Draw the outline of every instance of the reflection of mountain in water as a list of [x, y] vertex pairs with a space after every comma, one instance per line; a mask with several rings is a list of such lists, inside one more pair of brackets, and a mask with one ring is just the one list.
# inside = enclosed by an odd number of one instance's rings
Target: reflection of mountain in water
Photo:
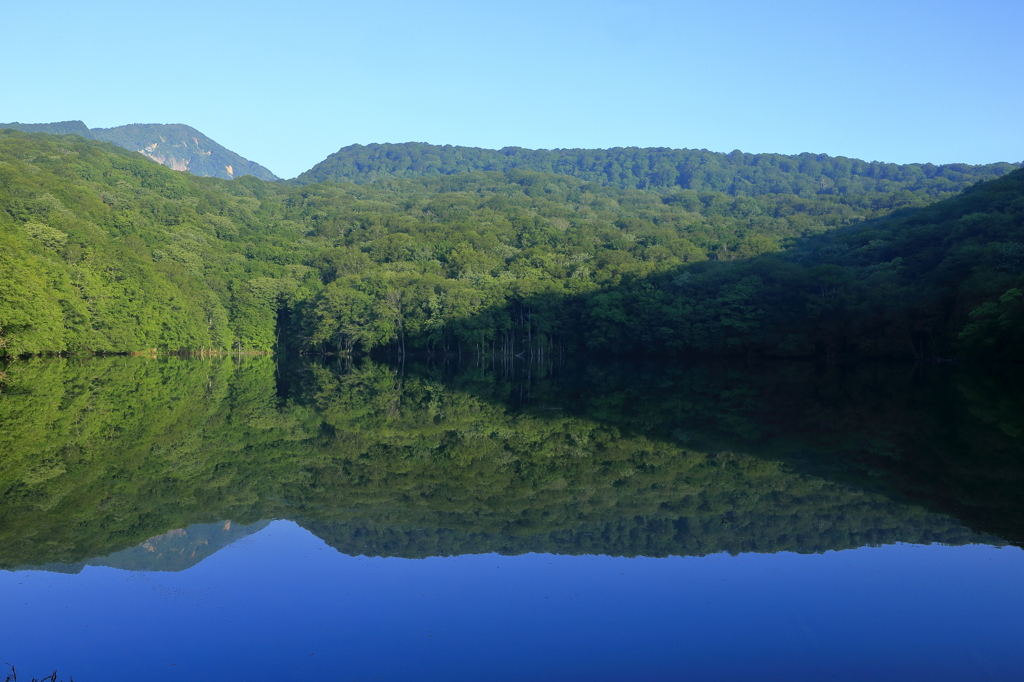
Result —
[[872, 528], [845, 515], [787, 513], [782, 509], [765, 519], [742, 513], [731, 517], [626, 518], [546, 533], [514, 535], [506, 533], [468, 532], [455, 529], [414, 528], [409, 525], [383, 524], [375, 520], [358, 520], [343, 522], [316, 522], [305, 524], [308, 529], [340, 552], [351, 555], [390, 556], [413, 558], [494, 552], [509, 555], [531, 552], [561, 554], [595, 554], [618, 556], [700, 556], [721, 552], [781, 552], [814, 553], [901, 542], [919, 544], [941, 543], [951, 545], [999, 542], [997, 538], [973, 533], [948, 517], [929, 515], [918, 518], [886, 517], [885, 509], [876, 509], [870, 518], [879, 522], [879, 527]]
[[[307, 364], [285, 373], [269, 359], [114, 359], [32, 361], [9, 366], [0, 406], [0, 543], [0, 567], [68, 563], [111, 554], [99, 564], [178, 571], [211, 549], [195, 526], [230, 517], [243, 525], [270, 518], [294, 519], [343, 552], [399, 556], [532, 551], [649, 555], [787, 551], [812, 552], [892, 542], [1020, 542], [1021, 386], [1009, 378], [950, 372], [922, 375], [892, 367], [817, 372], [814, 366], [781, 364], [758, 368], [599, 365], [577, 369], [525, 367], [506, 376], [476, 367], [444, 377], [426, 368], [398, 370], [369, 362], [347, 370]], [[184, 527], [188, 535], [147, 540], [162, 533]]]
[[74, 564], [50, 564], [31, 568], [68, 573], [79, 573], [85, 566], [103, 566], [132, 571], [163, 571], [176, 572], [188, 569], [227, 546], [266, 527], [270, 521], [263, 521], [244, 526], [227, 521], [208, 524], [197, 524], [186, 528], [174, 529], [150, 538], [141, 544], [109, 555]]

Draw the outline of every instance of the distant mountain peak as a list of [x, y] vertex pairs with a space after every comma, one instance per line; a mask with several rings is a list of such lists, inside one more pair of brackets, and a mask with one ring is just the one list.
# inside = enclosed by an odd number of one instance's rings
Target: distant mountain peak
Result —
[[201, 176], [232, 179], [246, 175], [251, 175], [264, 180], [272, 181], [280, 179], [266, 168], [241, 156], [219, 144], [191, 126], [183, 124], [132, 124], [108, 128], [88, 128], [83, 121], [65, 121], [45, 124], [26, 124], [18, 123], [0, 124], [0, 128], [12, 128], [26, 132], [39, 132], [51, 134], [77, 134], [87, 138], [110, 142], [118, 146], [138, 152], [167, 167]]

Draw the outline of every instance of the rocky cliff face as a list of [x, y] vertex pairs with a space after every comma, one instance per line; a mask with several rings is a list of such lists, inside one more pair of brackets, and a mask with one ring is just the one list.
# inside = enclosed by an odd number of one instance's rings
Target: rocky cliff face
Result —
[[90, 131], [96, 139], [108, 141], [125, 148], [137, 151], [174, 170], [185, 171], [202, 176], [210, 176], [231, 179], [245, 175], [251, 175], [264, 180], [278, 180], [277, 176], [263, 166], [246, 159], [219, 144], [192, 127], [181, 124], [134, 124], [110, 128], [95, 128]]
[[9, 123], [0, 126], [17, 129], [26, 132], [40, 132], [52, 134], [77, 134], [87, 138], [110, 142], [118, 146], [141, 153], [157, 162], [176, 170], [189, 172], [196, 175], [229, 179], [249, 175], [265, 180], [273, 181], [280, 179], [266, 168], [239, 155], [224, 147], [190, 126], [179, 124], [134, 124], [108, 128], [89, 128], [81, 121], [66, 121], [57, 123], [35, 124]]

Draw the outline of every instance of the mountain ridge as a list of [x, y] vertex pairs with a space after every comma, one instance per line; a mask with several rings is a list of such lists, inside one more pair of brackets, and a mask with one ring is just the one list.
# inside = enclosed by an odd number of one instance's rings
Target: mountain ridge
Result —
[[268, 169], [226, 148], [193, 127], [183, 124], [129, 124], [108, 128], [89, 128], [82, 120], [36, 124], [10, 123], [0, 124], [0, 128], [11, 128], [23, 132], [51, 134], [55, 135], [76, 134], [88, 139], [109, 142], [123, 148], [138, 152], [159, 163], [178, 171], [186, 171], [202, 177], [215, 177], [230, 179], [250, 175], [266, 181], [281, 180]]
[[404, 178], [433, 177], [468, 172], [525, 170], [566, 175], [622, 189], [671, 190], [675, 188], [722, 192], [735, 196], [754, 196], [766, 194], [794, 194], [802, 196], [822, 194], [848, 195], [907, 190], [924, 191], [935, 197], [962, 190], [977, 181], [998, 178], [1023, 164], [1005, 162], [977, 165], [957, 163], [936, 165], [931, 163], [897, 164], [810, 153], [794, 155], [745, 153], [737, 150], [727, 153], [690, 149], [619, 147], [604, 149], [528, 149], [510, 146], [495, 150], [481, 148], [408, 142], [345, 146], [290, 182], [300, 185], [329, 181], [363, 184], [389, 177]]
[[[669, 191], [677, 188], [721, 192], [734, 196], [756, 196], [765, 194], [826, 195], [855, 195], [903, 190], [923, 191], [936, 198], [962, 191], [975, 182], [997, 178], [1024, 166], [1024, 162], [997, 162], [985, 164], [949, 163], [945, 164], [921, 163], [899, 164], [807, 152], [789, 155], [774, 153], [716, 152], [703, 149], [660, 147], [634, 147], [530, 149], [511, 145], [497, 149], [420, 142], [349, 144], [287, 182], [294, 185], [334, 182], [370, 183], [387, 178], [408, 179], [449, 175], [467, 172], [525, 170], [569, 176], [622, 189]], [[163, 165], [203, 177], [235, 178], [250, 175], [270, 182], [283, 180], [265, 167], [231, 151], [187, 124], [129, 124], [107, 128], [89, 128], [81, 119], [47, 123], [0, 123], [1, 128], [58, 135], [76, 134], [89, 139], [104, 141], [138, 152]]]

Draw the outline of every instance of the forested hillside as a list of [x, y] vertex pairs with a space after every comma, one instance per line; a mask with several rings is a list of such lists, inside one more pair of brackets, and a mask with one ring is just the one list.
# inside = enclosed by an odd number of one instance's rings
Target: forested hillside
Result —
[[867, 356], [908, 357], [974, 353], [1015, 358], [1020, 349], [1024, 170], [968, 188], [963, 194], [929, 206], [929, 191], [738, 195], [678, 188], [655, 192], [606, 186], [566, 175], [520, 170], [479, 172], [358, 184], [283, 185], [248, 177], [231, 182], [174, 172], [133, 154], [74, 136], [34, 135], [0, 130], [0, 345], [7, 354], [212, 349], [344, 352], [368, 351], [527, 355], [569, 353], [809, 355], [843, 352]]
[[[309, 268], [288, 268], [306, 257], [295, 253], [302, 232], [261, 207], [244, 180], [232, 182], [177, 173], [133, 153], [75, 136], [31, 135], [2, 129], [0, 133], [0, 346], [9, 354], [53, 352], [116, 352], [213, 348], [268, 350], [274, 346], [278, 297], [289, 295], [284, 289], [299, 290]], [[253, 249], [274, 256], [253, 257]]]
[[665, 189], [677, 188], [720, 192], [735, 196], [756, 196], [766, 194], [790, 194], [807, 196], [910, 192], [938, 198], [964, 189], [975, 181], [993, 179], [1020, 167], [1022, 163], [998, 163], [976, 166], [965, 164], [895, 164], [808, 153], [793, 155], [744, 153], [737, 150], [727, 154], [700, 150], [657, 148], [570, 149], [534, 150], [512, 147], [497, 150], [410, 142], [399, 144], [351, 145], [340, 150], [292, 181], [304, 184], [328, 181], [366, 183], [387, 177], [408, 178], [445, 175], [467, 172], [524, 170], [568, 175], [599, 184], [627, 189]]
[[798, 241], [789, 251], [731, 263], [704, 263], [628, 283], [576, 302], [578, 330], [586, 329], [587, 348], [612, 352], [738, 352], [777, 355], [799, 355], [813, 352], [867, 356], [929, 358], [971, 354], [986, 358], [1024, 360], [1024, 171], [1017, 171], [1004, 178], [971, 187], [956, 198]]

